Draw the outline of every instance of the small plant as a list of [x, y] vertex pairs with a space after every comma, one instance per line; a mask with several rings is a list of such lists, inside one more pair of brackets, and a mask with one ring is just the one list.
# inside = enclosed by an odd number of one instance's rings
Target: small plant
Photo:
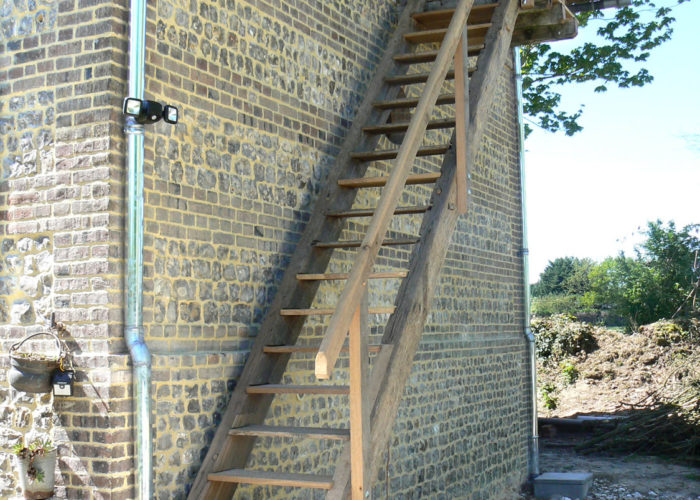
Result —
[[567, 384], [571, 384], [575, 383], [579, 376], [579, 372], [575, 365], [570, 362], [563, 362], [561, 365], [562, 375], [564, 380]]
[[52, 443], [49, 439], [44, 440], [37, 438], [26, 447], [23, 440], [16, 444], [13, 448], [13, 452], [17, 455], [20, 460], [28, 460], [27, 476], [30, 480], [38, 482], [44, 482], [44, 471], [37, 469], [34, 465], [34, 461], [36, 458], [43, 457], [55, 449]]
[[547, 318], [533, 318], [531, 324], [532, 331], [536, 336], [537, 356], [545, 362], [558, 361], [567, 357], [592, 352], [598, 347], [595, 335], [595, 329], [592, 325], [576, 321], [573, 317], [565, 315], [555, 315]]
[[545, 408], [550, 409], [548, 410], [553, 410], [557, 408], [558, 399], [552, 394], [557, 390], [554, 386], [550, 384], [546, 384], [541, 388], [541, 392]]

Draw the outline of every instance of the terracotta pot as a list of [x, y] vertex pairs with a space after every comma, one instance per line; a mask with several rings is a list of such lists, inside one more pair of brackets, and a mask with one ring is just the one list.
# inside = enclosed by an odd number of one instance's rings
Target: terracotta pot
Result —
[[25, 499], [32, 500], [46, 499], [51, 498], [54, 494], [55, 472], [57, 457], [57, 450], [54, 449], [42, 457], [35, 457], [33, 461], [33, 466], [39, 471], [43, 472], [43, 476], [42, 481], [32, 480], [27, 475], [27, 471], [29, 467], [29, 459], [21, 459], [17, 457], [18, 466], [20, 481]]

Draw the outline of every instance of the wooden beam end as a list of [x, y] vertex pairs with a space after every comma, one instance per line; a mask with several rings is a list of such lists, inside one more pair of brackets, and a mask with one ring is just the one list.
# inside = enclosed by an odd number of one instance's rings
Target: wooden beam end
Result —
[[329, 380], [331, 375], [329, 367], [328, 359], [325, 352], [318, 352], [315, 359], [315, 377], [320, 380]]

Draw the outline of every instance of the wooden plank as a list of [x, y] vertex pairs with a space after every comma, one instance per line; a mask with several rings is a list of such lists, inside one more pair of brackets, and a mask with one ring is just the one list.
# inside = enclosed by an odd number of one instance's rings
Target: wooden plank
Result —
[[[344, 280], [349, 277], [349, 273], [318, 273], [314, 274], [298, 274], [297, 279], [301, 281], [330, 280]], [[370, 279], [380, 279], [403, 278], [407, 275], [407, 271], [397, 271], [395, 272], [378, 272], [372, 273], [367, 277]]]
[[[338, 180], [338, 185], [345, 188], [360, 188], [381, 187], [386, 185], [390, 177], [365, 177], [367, 178], [349, 179], [342, 179]], [[442, 175], [439, 173], [428, 173], [426, 174], [416, 174], [407, 177], [405, 184], [407, 185], [426, 184], [435, 182]]]
[[238, 438], [234, 446], [228, 434], [230, 427], [263, 422], [273, 396], [249, 396], [245, 390], [248, 384], [281, 381], [289, 356], [268, 356], [263, 351], [264, 345], [294, 343], [304, 323], [304, 317], [295, 319], [280, 317], [279, 310], [286, 304], [292, 304], [296, 307], [308, 307], [315, 297], [319, 283], [307, 282], [300, 284], [295, 275], [301, 273], [324, 273], [332, 252], [310, 252], [312, 242], [321, 238], [338, 238], [343, 228], [342, 220], [326, 218], [327, 211], [350, 209], [358, 192], [339, 187], [336, 180], [344, 178], [362, 177], [368, 165], [353, 160], [351, 156], [354, 151], [374, 151], [379, 136], [368, 136], [361, 131], [361, 126], [383, 114], [371, 106], [375, 100], [395, 98], [399, 88], [384, 86], [384, 76], [403, 70], [393, 62], [393, 56], [408, 49], [402, 35], [413, 28], [411, 11], [422, 10], [426, 0], [409, 0], [398, 20], [394, 34], [390, 37], [372, 80], [368, 83], [364, 98], [353, 119], [334, 166], [328, 172], [308, 223], [286, 270], [275, 297], [261, 324], [246, 363], [220, 422], [188, 496], [190, 500], [203, 499], [230, 499], [235, 491], [235, 483], [213, 484], [208, 481], [210, 471], [244, 467], [256, 439], [252, 438]]
[[[394, 56], [394, 61], [400, 64], [419, 64], [434, 61], [439, 51], [435, 50], [433, 51], [427, 51], [407, 53]], [[484, 48], [483, 44], [474, 44], [469, 46], [468, 53], [470, 57], [478, 55], [480, 51]]]
[[[575, 17], [563, 2], [551, 2], [541, 5], [532, 4], [532, 8], [520, 11], [517, 18], [511, 43], [514, 46], [525, 44], [574, 38], [577, 33], [578, 23]], [[434, 32], [432, 36], [437, 37], [435, 30], [446, 29], [455, 9], [447, 9], [438, 11], [430, 11], [413, 15], [420, 27]], [[471, 44], [476, 45], [482, 42], [483, 32], [479, 31], [470, 32]], [[418, 62], [428, 62], [424, 60]]]
[[[318, 242], [313, 245], [317, 248], [361, 248], [363, 245], [363, 240], [348, 240], [344, 241], [336, 241]], [[388, 246], [411, 245], [416, 243], [420, 240], [417, 238], [406, 238], [402, 239], [392, 239], [384, 240], [378, 244], [380, 246]]]
[[[396, 109], [411, 108], [417, 106], [418, 102], [418, 98], [405, 98], [401, 99], [398, 99], [386, 101], [378, 101], [374, 103], [374, 107], [381, 109]], [[455, 100], [455, 94], [444, 94], [437, 97], [436, 105], [454, 104]]]
[[467, 210], [467, 151], [466, 151], [468, 136], [467, 122], [469, 114], [468, 75], [464, 68], [468, 68], [468, 58], [463, 48], [469, 45], [466, 30], [462, 33], [462, 39], [456, 52], [454, 65], [455, 69], [455, 123], [456, 121], [455, 131], [457, 155], [457, 209], [459, 214], [465, 214]]
[[337, 302], [343, 306], [337, 308], [330, 321], [315, 361], [315, 373], [317, 378], [323, 379], [329, 378], [341, 347], [347, 334], [349, 324], [367, 283], [367, 277], [371, 271], [390, 222], [403, 190], [417, 151], [425, 133], [427, 123], [460, 39], [467, 14], [471, 8], [474, 0], [460, 0], [421, 98], [393, 165], [392, 174], [383, 190], [375, 215], [371, 220], [361, 247], [358, 251], [351, 274]]
[[[420, 340], [439, 277], [439, 273], [458, 218], [456, 210], [450, 209], [450, 200], [454, 199], [456, 188], [455, 170], [456, 164], [455, 150], [451, 149], [445, 157], [443, 164], [443, 177], [437, 184], [433, 192], [433, 208], [424, 218], [420, 233], [423, 239], [415, 249], [411, 259], [409, 275], [402, 283], [396, 300], [397, 311], [389, 320], [381, 343], [394, 346], [383, 373], [372, 371], [371, 381], [379, 388], [372, 414], [370, 470], [375, 472], [382, 462], [395, 420], [396, 415]], [[503, 0], [494, 14], [494, 27], [487, 36], [489, 41], [483, 55], [484, 63], [470, 83], [470, 140], [468, 144], [468, 164], [476, 157], [489, 118], [487, 111], [491, 105], [496, 88], [496, 84], [510, 52], [510, 37], [517, 12], [519, 0]], [[346, 498], [350, 492], [349, 474], [337, 467], [335, 472], [333, 489], [329, 491], [326, 498], [335, 500]], [[346, 459], [345, 451], [341, 457]]]
[[369, 451], [370, 427], [369, 419], [368, 382], [369, 368], [368, 359], [368, 301], [366, 287], [365, 292], [360, 304], [355, 313], [351, 322], [349, 332], [349, 348], [350, 352], [349, 361], [350, 383], [350, 430], [351, 464], [352, 500], [365, 500], [365, 492], [369, 492], [371, 478], [367, 469], [367, 455]]
[[[336, 308], [322, 308], [324, 309], [316, 308], [312, 309], [308, 308], [306, 309], [282, 309], [279, 313], [283, 316], [303, 316], [326, 315], [332, 315]], [[387, 307], [374, 307], [370, 308], [370, 314], [390, 314], [394, 312], [394, 306], [389, 306]]]
[[[395, 75], [389, 76], [385, 78], [385, 82], [389, 85], [394, 85], [399, 86], [404, 85], [408, 85], [427, 82], [431, 74], [432, 73], [412, 73], [414, 74], [402, 75]], [[454, 78], [454, 71], [450, 70], [446, 74], [446, 80], [450, 80]]]
[[[378, 161], [395, 158], [398, 153], [398, 149], [393, 149], [391, 150], [383, 150], [367, 152], [356, 152], [352, 154], [353, 159], [360, 161]], [[450, 145], [436, 145], [434, 146], [428, 146], [422, 147], [417, 151], [417, 156], [431, 156], [444, 154], [449, 149]]]
[[[375, 208], [370, 208], [366, 209], [355, 209], [346, 211], [330, 212], [326, 215], [330, 217], [341, 217], [345, 218], [364, 217], [373, 216], [375, 212]], [[399, 215], [423, 213], [430, 209], [430, 205], [424, 205], [420, 206], [398, 207], [394, 210], [394, 215]]]
[[[351, 456], [350, 447], [346, 443], [340, 456], [337, 461], [333, 478], [334, 480], [334, 486], [326, 493], [326, 500], [345, 500], [349, 493], [349, 487], [351, 479]], [[380, 387], [380, 385], [383, 381], [393, 350], [393, 346], [388, 344], [381, 344], [379, 352], [373, 360], [368, 391], [369, 404], [374, 406]], [[370, 431], [371, 429], [371, 416], [370, 418]], [[373, 471], [369, 468], [370, 473]]]
[[[393, 344], [394, 348], [373, 410], [370, 470], [375, 470], [382, 459], [395, 419], [406, 382], [410, 375], [412, 360], [415, 356], [439, 279], [439, 275], [458, 217], [457, 211], [450, 208], [450, 200], [454, 199], [456, 188], [456, 158], [448, 152], [443, 167], [443, 179], [436, 185], [433, 193], [434, 207], [424, 218], [421, 230], [421, 244], [414, 249], [409, 275], [401, 284], [396, 300], [397, 310], [387, 324], [382, 343]], [[518, 10], [518, 0], [502, 0], [494, 13], [493, 25], [487, 36], [486, 48], [480, 57], [479, 68], [470, 83], [469, 131], [471, 136], [467, 149], [467, 164], [472, 164], [476, 157], [489, 120], [489, 113], [503, 69], [510, 56], [510, 40]]]
[[[412, 13], [412, 17], [419, 28], [424, 29], [444, 28], [448, 26], [455, 9], [444, 9], [442, 10], [436, 10]], [[498, 3], [490, 3], [481, 5], [474, 5], [470, 11], [468, 18], [468, 25], [490, 22], [492, 14]]]
[[[263, 351], [268, 354], [283, 354], [306, 353], [316, 353], [319, 347], [318, 345], [312, 346], [302, 345], [304, 346], [294, 345], [285, 345], [281, 346], [266, 346]], [[378, 353], [380, 349], [380, 345], [369, 345], [368, 348], [369, 353]], [[349, 348], [345, 345], [341, 350], [341, 352], [348, 352]]]
[[330, 489], [333, 485], [331, 476], [303, 474], [295, 474], [265, 471], [260, 471], [241, 469], [233, 469], [220, 472], [208, 474], [208, 480], [216, 482], [221, 482], [240, 483], [258, 485], [311, 488], [318, 489]]
[[[414, 32], [405, 34], [404, 37], [407, 42], [412, 44], [431, 43], [441, 43], [446, 35], [448, 30], [444, 28], [440, 28], [438, 29], [434, 29]], [[470, 33], [469, 36], [478, 39], [484, 36], [490, 26], [490, 23], [481, 23], [483, 24], [471, 25], [467, 28]]]
[[[410, 122], [400, 122], [398, 123], [390, 123], [379, 125], [368, 126], [363, 128], [363, 131], [368, 134], [388, 134], [398, 132], [403, 132], [407, 131], [410, 125]], [[432, 120], [427, 123], [426, 128], [428, 130], [450, 128], [455, 126], [455, 120], [451, 117], [446, 119]]]
[[298, 385], [276, 384], [261, 384], [263, 385], [249, 386], [245, 389], [248, 394], [307, 394], [330, 395], [345, 395], [349, 393], [349, 386], [337, 385]]
[[349, 429], [326, 428], [306, 427], [278, 426], [254, 425], [250, 425], [245, 427], [235, 428], [230, 430], [228, 435], [235, 436], [277, 437], [288, 438], [306, 438], [347, 441], [351, 438]]

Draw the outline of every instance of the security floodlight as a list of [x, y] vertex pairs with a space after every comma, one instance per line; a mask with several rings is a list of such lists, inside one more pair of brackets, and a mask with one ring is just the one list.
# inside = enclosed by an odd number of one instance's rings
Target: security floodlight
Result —
[[178, 108], [170, 105], [165, 105], [163, 112], [163, 118], [167, 123], [174, 124], [178, 123]]
[[172, 124], [176, 124], [178, 120], [178, 108], [168, 105], [164, 106], [157, 102], [146, 100], [142, 100], [135, 98], [128, 97], [124, 99], [123, 110], [124, 113], [135, 118], [136, 122], [141, 124], [150, 123], [154, 123], [158, 121], [162, 118], [168, 123]]

